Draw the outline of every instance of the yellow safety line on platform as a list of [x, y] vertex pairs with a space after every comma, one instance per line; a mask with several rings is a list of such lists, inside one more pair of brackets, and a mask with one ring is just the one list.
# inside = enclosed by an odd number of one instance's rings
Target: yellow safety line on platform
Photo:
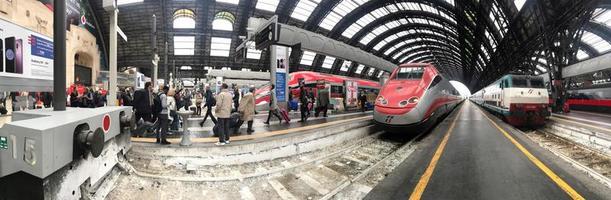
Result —
[[542, 162], [532, 154], [522, 145], [516, 140], [507, 132], [502, 128], [494, 121], [489, 117], [480, 109], [478, 109], [499, 131], [503, 133], [504, 136], [508, 139], [532, 162], [541, 170], [553, 181], [573, 199], [584, 199], [580, 194], [561, 178]]
[[[260, 138], [273, 136], [286, 134], [294, 132], [311, 130], [313, 129], [325, 127], [342, 123], [370, 118], [371, 120], [372, 116], [365, 116], [361, 117], [354, 118], [341, 120], [318, 124], [306, 126], [287, 129], [267, 132], [251, 135], [245, 135], [235, 136], [231, 137], [231, 141], [238, 141], [251, 140]], [[218, 141], [218, 137], [208, 137], [206, 138], [191, 138], [192, 143], [212, 143]], [[133, 137], [130, 139], [134, 142], [154, 143], [156, 140], [156, 138], [141, 138]], [[179, 143], [182, 138], [171, 138], [167, 140], [172, 143]]]
[[[586, 122], [595, 123], [602, 125], [604, 125], [611, 126], [611, 124], [604, 123], [600, 122], [587, 120], [585, 119], [573, 118], [565, 116], [560, 117], [556, 116], [553, 116], [549, 118], [552, 120], [559, 120], [559, 121], [571, 123], [583, 126], [585, 126], [596, 129], [611, 133], [611, 129], [601, 127], [589, 124], [579, 122], [568, 120], [569, 119]], [[562, 119], [564, 118], [569, 118], [567, 119]]]
[[444, 150], [448, 140], [452, 131], [455, 126], [457, 120], [460, 116], [462, 112], [464, 105], [459, 111], [459, 112], [453, 120], [443, 139], [439, 145], [433, 157], [421, 178], [411, 194], [409, 200], [420, 200], [424, 192], [440, 158]]

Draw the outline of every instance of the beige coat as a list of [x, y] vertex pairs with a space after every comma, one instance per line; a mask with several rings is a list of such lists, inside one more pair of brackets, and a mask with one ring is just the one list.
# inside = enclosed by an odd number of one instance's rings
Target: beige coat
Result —
[[215, 113], [217, 118], [230, 118], [232, 107], [232, 96], [228, 91], [227, 89], [223, 89], [215, 98], [216, 98], [216, 108]]
[[254, 119], [255, 109], [255, 99], [253, 94], [249, 92], [250, 93], [245, 94], [242, 98], [239, 105], [238, 111], [242, 113], [242, 115], [241, 120], [246, 121], [250, 121]]

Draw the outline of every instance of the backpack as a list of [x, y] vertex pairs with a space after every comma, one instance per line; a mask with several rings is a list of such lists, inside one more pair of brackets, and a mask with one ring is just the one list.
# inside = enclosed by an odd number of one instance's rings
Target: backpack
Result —
[[152, 107], [153, 114], [157, 114], [161, 112], [162, 110], [161, 100], [160, 97], [161, 93], [160, 95], [156, 95], [154, 96], [153, 105], [153, 109]]

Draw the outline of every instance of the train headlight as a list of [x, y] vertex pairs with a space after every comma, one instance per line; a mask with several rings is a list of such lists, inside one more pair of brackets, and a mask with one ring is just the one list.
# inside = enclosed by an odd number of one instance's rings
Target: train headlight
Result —
[[408, 103], [409, 105], [408, 100], [402, 100], [404, 101], [400, 101], [399, 104], [400, 107], [404, 107], [408, 105]]
[[379, 96], [376, 101], [380, 103], [382, 105], [387, 105], [388, 101], [382, 96]]
[[408, 102], [410, 104], [417, 104], [419, 102], [419, 98], [417, 97], [413, 97], [409, 99]]

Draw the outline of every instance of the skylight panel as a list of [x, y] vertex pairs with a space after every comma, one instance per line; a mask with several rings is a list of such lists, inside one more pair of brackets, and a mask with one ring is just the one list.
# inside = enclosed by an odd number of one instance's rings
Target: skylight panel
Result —
[[322, 64], [322, 67], [327, 69], [331, 69], [336, 58], [331, 56], [326, 56]]
[[352, 63], [351, 61], [345, 60], [342, 65], [340, 69], [341, 71], [346, 72], [349, 70]]
[[599, 13], [593, 20], [600, 23], [607, 25], [605, 26], [610, 26], [611, 24], [611, 12], [610, 10], [600, 9], [596, 9], [595, 13]]
[[608, 42], [597, 35], [587, 31], [585, 32], [584, 32], [582, 37], [581, 40], [591, 46], [595, 49], [600, 53], [603, 53], [611, 49], [611, 45]]
[[194, 55], [195, 41], [195, 37], [193, 36], [175, 36], [173, 37], [174, 43], [174, 55]]
[[357, 32], [361, 30], [362, 27], [357, 24], [353, 24], [345, 30], [342, 34], [342, 36], [349, 38], [352, 38]]
[[227, 3], [236, 5], [239, 4], [239, 0], [216, 0], [217, 3]]
[[383, 75], [384, 71], [382, 70], [380, 70], [377, 76], [377, 78], [379, 78]]
[[359, 64], [355, 72], [357, 74], [361, 74], [365, 66], [361, 64]]
[[579, 60], [583, 60], [589, 58], [589, 55], [584, 51], [580, 49], [579, 49], [577, 53], [577, 59]]
[[514, 4], [516, 7], [518, 11], [519, 12], [522, 8], [526, 1], [527, 0], [514, 0]]
[[366, 45], [372, 40], [376, 37], [375, 36], [373, 33], [370, 33], [368, 34], [359, 41], [362, 44]]
[[117, 6], [126, 5], [132, 4], [141, 3], [144, 1], [142, 0], [117, 0]]
[[211, 39], [210, 56], [228, 57], [230, 52], [231, 42], [231, 38], [212, 37]]
[[322, 21], [319, 25], [320, 27], [325, 29], [328, 30], [332, 30], [335, 25], [346, 15], [359, 6], [368, 1], [369, 0], [342, 0], [341, 2], [336, 5]]
[[316, 55], [316, 53], [308, 51], [304, 51], [300, 63], [301, 64], [309, 66], [311, 66]]
[[454, 0], [445, 0], [445, 1], [453, 6], [454, 6]]
[[182, 66], [181, 65], [180, 70], [192, 70], [192, 67], [190, 66]]
[[257, 9], [273, 12], [275, 12], [276, 9], [279, 2], [279, 0], [258, 0], [256, 6]]
[[537, 69], [544, 73], [547, 72], [547, 69], [540, 64], [537, 64], [536, 67]]
[[382, 41], [380, 41], [377, 45], [372, 48], [377, 51], [383, 47], [383, 46], [387, 44], [388, 43], [384, 40]]
[[388, 55], [387, 56], [393, 51], [397, 49], [395, 48], [397, 47], [393, 46], [389, 48], [384, 52], [384, 55]]
[[367, 73], [368, 76], [373, 76], [375, 69], [376, 68], [370, 67]]
[[308, 19], [312, 12], [320, 2], [320, 0], [300, 0], [294, 9], [291, 15], [291, 17], [304, 22]]

